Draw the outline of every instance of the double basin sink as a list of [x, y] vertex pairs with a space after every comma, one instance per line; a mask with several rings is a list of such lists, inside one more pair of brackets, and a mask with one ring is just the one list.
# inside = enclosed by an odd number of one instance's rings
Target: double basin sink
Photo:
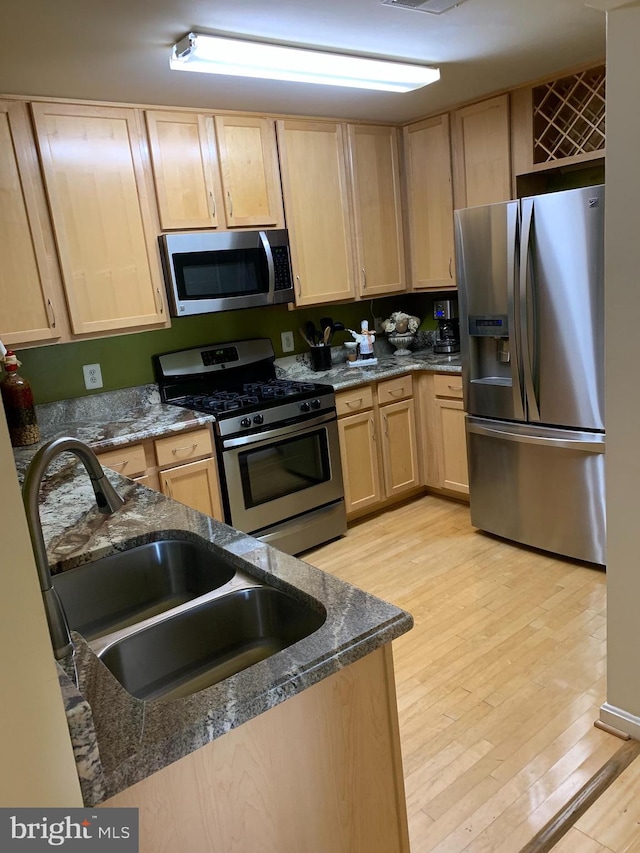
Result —
[[81, 634], [111, 673], [132, 696], [148, 701], [185, 697], [221, 681], [291, 645], [318, 630], [326, 620], [326, 611], [317, 601], [312, 604], [258, 580], [233, 565], [223, 551], [211, 543], [182, 538], [169, 538], [136, 546], [53, 576], [53, 581], [71, 629]]

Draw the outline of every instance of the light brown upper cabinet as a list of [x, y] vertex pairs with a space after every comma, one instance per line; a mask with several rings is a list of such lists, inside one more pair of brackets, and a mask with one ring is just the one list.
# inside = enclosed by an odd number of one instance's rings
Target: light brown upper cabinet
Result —
[[454, 173], [454, 202], [456, 208], [461, 208], [505, 201], [511, 198], [511, 180], [509, 96], [505, 94], [458, 110], [454, 114], [453, 151]]
[[149, 188], [143, 159], [146, 149], [140, 113], [136, 109], [64, 104], [34, 103], [32, 109], [69, 311], [72, 330], [76, 335], [166, 325], [164, 289], [160, 273], [156, 220], [149, 202]]
[[354, 219], [360, 295], [365, 298], [400, 292], [406, 289], [397, 129], [385, 126], [348, 125], [348, 132], [354, 203]]
[[282, 172], [284, 201], [290, 240], [297, 306], [303, 306], [353, 299], [355, 295], [354, 256], [351, 226], [351, 212], [344, 127], [341, 123], [289, 119], [277, 121], [277, 130]]
[[163, 230], [202, 228], [213, 228], [220, 225], [221, 191], [213, 123], [212, 117], [185, 112], [147, 111], [145, 115], [146, 119], [161, 226]]
[[447, 114], [413, 124], [404, 128], [411, 272], [410, 282], [413, 290], [441, 289], [455, 286], [453, 208], [449, 119]]
[[163, 230], [176, 230], [198, 228], [285, 227], [281, 193], [274, 122], [261, 116], [215, 116], [186, 112], [146, 111], [146, 118], [160, 219]]
[[219, 153], [227, 227], [256, 226], [284, 227], [284, 218], [274, 121], [258, 116], [215, 116], [215, 124]]
[[60, 336], [64, 304], [59, 288], [59, 274], [42, 181], [26, 104], [8, 101], [0, 103], [0, 244], [2, 248], [2, 261], [0, 265], [0, 338], [8, 345], [53, 341]]

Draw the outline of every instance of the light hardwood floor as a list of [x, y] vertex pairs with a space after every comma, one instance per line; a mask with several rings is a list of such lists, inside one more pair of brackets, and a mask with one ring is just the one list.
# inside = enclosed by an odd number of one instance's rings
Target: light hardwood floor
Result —
[[[415, 628], [394, 643], [400, 726], [412, 853], [517, 853], [619, 748], [623, 741], [592, 726], [605, 696], [605, 571], [513, 545], [472, 529], [467, 505], [435, 496], [425, 496], [351, 527], [346, 537], [303, 555], [305, 560], [413, 613]], [[565, 839], [563, 851], [607, 851], [584, 830], [575, 847]]]

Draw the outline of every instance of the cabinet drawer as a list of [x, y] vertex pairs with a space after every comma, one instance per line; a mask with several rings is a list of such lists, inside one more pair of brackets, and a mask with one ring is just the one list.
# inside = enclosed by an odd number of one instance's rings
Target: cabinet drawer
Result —
[[335, 395], [336, 401], [336, 410], [339, 417], [372, 408], [373, 404], [372, 386], [366, 385], [353, 389], [340, 392]]
[[212, 454], [213, 450], [211, 434], [208, 428], [204, 428], [176, 435], [155, 441], [156, 458], [160, 467], [174, 465]]
[[413, 392], [412, 375], [407, 375], [398, 377], [385, 381], [379, 383], [377, 388], [378, 402], [382, 405], [386, 403], [393, 402], [413, 396]]
[[435, 395], [439, 397], [446, 397], [462, 399], [463, 395], [462, 382], [462, 376], [453, 374], [436, 374], [434, 377], [434, 383]]
[[141, 444], [135, 444], [98, 454], [98, 458], [101, 464], [125, 476], [131, 477], [145, 473], [147, 467], [144, 446]]

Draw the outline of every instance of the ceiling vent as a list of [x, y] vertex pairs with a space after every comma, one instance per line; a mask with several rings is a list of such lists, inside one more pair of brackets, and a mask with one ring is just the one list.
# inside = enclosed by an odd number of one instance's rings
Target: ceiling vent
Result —
[[464, 0], [382, 0], [382, 4], [402, 8], [438, 15], [442, 14], [466, 1]]

